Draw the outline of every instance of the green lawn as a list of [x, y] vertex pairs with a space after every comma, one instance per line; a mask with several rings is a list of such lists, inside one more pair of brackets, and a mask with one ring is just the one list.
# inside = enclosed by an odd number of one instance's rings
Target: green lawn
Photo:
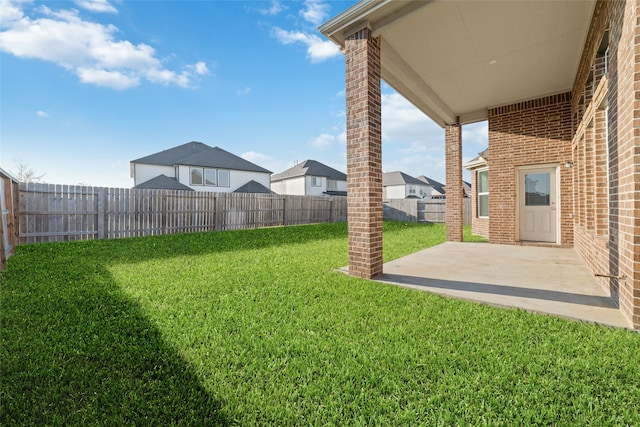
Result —
[[[640, 334], [507, 309], [501, 309], [348, 277], [333, 270], [347, 264], [346, 224], [333, 224], [103, 241], [19, 246], [0, 280], [0, 425], [409, 425], [640, 425]], [[386, 261], [443, 241], [444, 226], [386, 223], [384, 231]]]

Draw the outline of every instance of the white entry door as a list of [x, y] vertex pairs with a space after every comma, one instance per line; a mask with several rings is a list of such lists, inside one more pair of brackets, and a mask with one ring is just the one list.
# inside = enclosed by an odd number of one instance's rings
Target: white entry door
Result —
[[557, 168], [553, 167], [536, 169], [525, 169], [519, 171], [519, 204], [520, 240], [557, 243], [557, 193], [556, 188]]

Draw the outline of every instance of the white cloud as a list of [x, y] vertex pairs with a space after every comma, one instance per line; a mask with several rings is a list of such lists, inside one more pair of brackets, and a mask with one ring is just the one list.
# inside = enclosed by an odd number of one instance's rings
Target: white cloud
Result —
[[109, 71], [102, 69], [95, 69], [80, 67], [76, 69], [76, 73], [82, 82], [87, 83], [92, 83], [101, 86], [111, 87], [112, 88], [121, 90], [136, 86], [139, 84], [139, 79], [135, 77], [131, 77], [123, 74], [117, 71]]
[[245, 88], [237, 90], [236, 93], [237, 96], [244, 96], [249, 94], [252, 90], [252, 88], [250, 87], [245, 87]]
[[0, 20], [0, 28], [8, 27], [17, 21], [23, 18], [23, 13], [19, 6], [21, 4], [18, 2], [7, 0], [0, 0], [0, 17], [3, 17]]
[[42, 110], [38, 110], [36, 113], [37, 116], [43, 118], [45, 118], [49, 116], [50, 115], [46, 112]]
[[276, 0], [272, 0], [270, 7], [266, 8], [263, 8], [258, 10], [261, 14], [274, 16], [278, 14], [282, 11], [286, 9], [286, 7], [282, 5], [281, 1]]
[[486, 121], [476, 123], [462, 126], [462, 136], [463, 144], [472, 150], [476, 150], [476, 152], [480, 152], [487, 148], [488, 144], [488, 122]]
[[192, 68], [195, 73], [199, 75], [205, 75], [209, 73], [208, 67], [207, 67], [206, 63], [201, 61], [193, 65], [190, 65], [189, 68]]
[[272, 161], [274, 158], [271, 156], [254, 151], [247, 151], [249, 152], [242, 153], [240, 157], [241, 157], [246, 160], [253, 162], [265, 162]]
[[333, 135], [325, 133], [314, 138], [309, 141], [310, 145], [315, 148], [321, 150], [325, 150], [331, 147], [336, 139], [337, 138]]
[[418, 143], [423, 145], [432, 144], [442, 145], [444, 138], [444, 131], [427, 116], [410, 103], [402, 96], [394, 92], [389, 94], [382, 94], [382, 122], [383, 140], [390, 142], [410, 144]]
[[117, 13], [117, 9], [109, 3], [109, 0], [75, 0], [75, 3], [80, 7], [93, 12], [110, 13]]
[[340, 55], [339, 48], [335, 44], [328, 40], [322, 40], [319, 36], [300, 31], [288, 31], [275, 26], [273, 33], [274, 37], [281, 43], [285, 45], [297, 43], [301, 43], [307, 47], [307, 57], [313, 62], [320, 62], [333, 57]]
[[329, 5], [324, 3], [319, 0], [305, 0], [305, 8], [300, 11], [300, 15], [307, 21], [317, 26], [321, 24], [328, 17]]
[[[119, 30], [114, 26], [83, 20], [75, 10], [53, 11], [44, 5], [38, 9], [43, 16], [36, 18], [25, 16], [20, 8], [24, 4], [3, 0], [0, 6], [2, 13], [7, 12], [10, 19], [3, 19], [3, 30], [0, 34], [0, 49], [18, 57], [39, 59], [55, 63], [75, 73], [82, 82], [119, 89], [124, 89], [139, 85], [142, 78], [153, 83], [191, 87], [195, 85], [197, 77], [208, 74], [208, 69], [204, 61], [189, 65], [179, 72], [166, 69], [156, 55], [155, 48], [143, 43], [134, 44], [126, 40], [116, 40], [115, 35]], [[104, 6], [109, 2], [95, 2], [91, 3]]]

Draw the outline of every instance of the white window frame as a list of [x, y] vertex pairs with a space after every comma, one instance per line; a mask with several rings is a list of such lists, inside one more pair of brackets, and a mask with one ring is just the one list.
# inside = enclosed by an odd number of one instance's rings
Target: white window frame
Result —
[[[230, 170], [198, 167], [189, 167], [189, 181], [191, 186], [221, 187], [230, 187]], [[197, 171], [200, 175], [201, 181], [200, 183], [194, 183], [193, 178], [193, 173]], [[208, 183], [210, 178], [216, 179], [214, 183]], [[226, 175], [226, 179], [221, 178]]]
[[[480, 214], [480, 202], [481, 196], [486, 197], [487, 203], [487, 212], [489, 209], [489, 168], [484, 168], [476, 171], [476, 189], [477, 201], [476, 205], [477, 207], [476, 216], [479, 218], [489, 218], [488, 212], [486, 216]], [[487, 191], [480, 192], [480, 173], [485, 173], [486, 171], [487, 177]]]
[[[208, 168], [204, 168], [204, 185], [210, 187], [214, 186], [218, 186], [218, 171], [215, 169]], [[212, 183], [209, 183], [211, 179]]]
[[337, 180], [329, 180], [328, 178], [327, 183], [327, 190], [330, 191], [337, 191], [338, 185], [338, 184]]
[[311, 186], [314, 187], [322, 187], [322, 177], [312, 176], [311, 179]]
[[[230, 187], [230, 170], [218, 169], [217, 172], [217, 185], [220, 187]], [[226, 175], [226, 179], [222, 178]]]
[[[198, 167], [190, 167], [189, 170], [189, 181], [191, 186], [204, 186], [204, 168]], [[194, 171], [195, 172], [199, 172], [201, 182], [199, 183], [194, 183], [193, 176]]]

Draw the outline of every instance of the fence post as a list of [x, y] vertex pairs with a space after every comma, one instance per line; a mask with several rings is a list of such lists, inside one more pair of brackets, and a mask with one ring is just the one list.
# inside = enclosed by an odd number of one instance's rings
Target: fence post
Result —
[[97, 214], [97, 233], [98, 231], [97, 239], [106, 239], [105, 232], [105, 208], [106, 208], [104, 199], [105, 187], [101, 187], [97, 189], [97, 204], [96, 208]]
[[287, 204], [286, 201], [286, 197], [287, 196], [283, 197], [283, 203], [282, 212], [283, 210], [282, 217], [282, 224], [283, 226], [287, 225], [286, 218], [286, 208]]
[[218, 229], [218, 208], [219, 210], [218, 201], [218, 194], [216, 193], [214, 193], [214, 203], [213, 201], [214, 207], [214, 231], [217, 231]]

